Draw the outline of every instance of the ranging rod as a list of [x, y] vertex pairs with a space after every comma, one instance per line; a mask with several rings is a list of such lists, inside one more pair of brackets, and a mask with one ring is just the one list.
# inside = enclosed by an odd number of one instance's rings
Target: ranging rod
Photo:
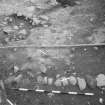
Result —
[[50, 46], [52, 45], [44, 46], [36, 46], [35, 44], [27, 45], [16, 45], [4, 46], [0, 46], [0, 49], [13, 48], [43, 48], [41, 49], [46, 48], [64, 48], [77, 47], [93, 47], [98, 46], [96, 47], [101, 46], [105, 46], [105, 43], [102, 43], [98, 44], [80, 44], [66, 45], [56, 45]]

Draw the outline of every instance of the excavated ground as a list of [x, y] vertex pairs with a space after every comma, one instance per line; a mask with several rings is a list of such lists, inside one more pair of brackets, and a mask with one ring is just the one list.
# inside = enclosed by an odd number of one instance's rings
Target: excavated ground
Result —
[[[102, 98], [105, 100], [105, 92], [98, 88], [97, 87], [91, 88], [88, 86], [82, 92], [91, 92], [95, 94], [94, 96], [90, 97], [91, 96], [74, 95], [58, 94], [60, 95], [54, 94], [49, 94], [30, 92], [23, 92], [11, 89], [14, 88], [21, 88], [36, 89], [36, 88], [48, 90], [72, 91], [81, 92], [77, 85], [75, 86], [70, 85], [57, 87], [53, 84], [51, 85], [47, 84], [37, 83], [37, 78], [40, 74], [43, 78], [45, 76], [53, 78], [55, 82], [57, 75], [67, 77], [71, 75], [75, 75], [77, 77], [81, 77], [86, 78], [86, 75], [90, 75], [94, 77], [101, 73], [105, 74], [105, 46], [103, 45], [101, 46], [84, 46], [65, 48], [29, 48], [31, 47], [25, 48], [0, 48], [0, 79], [3, 80], [5, 86], [5, 90], [0, 89], [0, 94], [4, 101], [8, 98], [12, 102], [17, 105], [100, 105], [99, 99]], [[64, 8], [60, 5], [56, 6], [56, 2], [52, 0], [51, 1], [47, 0], [31, 0], [7, 0], [9, 1], [1, 0], [0, 7], [0, 47], [15, 46], [31, 45], [40, 46], [68, 45], [89, 44], [104, 44], [105, 40], [105, 0], [79, 0], [77, 5], [72, 7], [68, 6]], [[4, 102], [3, 105], [7, 105], [10, 103]], [[101, 104], [105, 105], [105, 101]]]

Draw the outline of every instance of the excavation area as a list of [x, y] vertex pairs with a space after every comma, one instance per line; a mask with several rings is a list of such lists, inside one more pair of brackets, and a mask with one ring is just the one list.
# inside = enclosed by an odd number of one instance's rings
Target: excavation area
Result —
[[[12, 102], [17, 104], [18, 105], [29, 105], [29, 104], [33, 105], [37, 103], [37, 105], [43, 104], [44, 105], [48, 104], [51, 105], [62, 105], [60, 104], [68, 105], [69, 102], [73, 105], [78, 105], [78, 103], [82, 105], [86, 105], [90, 104], [91, 105], [95, 103], [95, 105], [99, 105], [101, 97], [103, 100], [101, 104], [104, 104], [105, 96], [104, 84], [105, 78], [104, 76], [105, 72], [104, 67], [105, 69], [105, 46], [95, 46], [87, 47], [83, 46], [81, 47], [59, 48], [15, 48], [1, 49], [0, 52], [0, 74], [3, 78], [4, 83], [6, 92], [6, 97], [8, 97]], [[78, 93], [93, 93], [94, 95], [92, 96], [81, 94]], [[41, 90], [50, 91], [48, 92], [40, 92], [34, 91], [37, 89]], [[77, 92], [78, 94], [77, 95], [73, 94], [65, 94], [68, 92]], [[57, 91], [66, 92], [64, 93], [52, 93], [53, 90]], [[18, 90], [22, 88], [24, 90]], [[26, 91], [24, 89], [30, 89]]]
[[0, 0], [0, 105], [105, 105], [105, 0]]

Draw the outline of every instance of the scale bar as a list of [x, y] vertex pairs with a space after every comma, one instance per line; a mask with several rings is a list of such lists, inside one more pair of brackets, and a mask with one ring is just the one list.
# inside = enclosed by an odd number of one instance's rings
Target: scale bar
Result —
[[16, 90], [25, 92], [32, 91], [39, 93], [48, 93], [61, 94], [74, 95], [79, 95], [90, 96], [94, 96], [96, 94], [92, 93], [88, 93], [76, 92], [69, 92], [71, 91], [67, 92], [64, 92], [56, 90], [53, 90], [49, 91], [51, 90], [47, 91], [49, 90], [36, 89], [37, 90], [23, 88], [12, 88], [12, 90]]

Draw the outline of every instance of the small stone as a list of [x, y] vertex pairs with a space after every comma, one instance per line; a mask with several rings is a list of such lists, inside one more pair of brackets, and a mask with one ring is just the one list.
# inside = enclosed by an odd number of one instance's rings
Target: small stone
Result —
[[2, 80], [0, 80], [0, 88], [5, 89], [4, 84]]
[[0, 94], [0, 105], [2, 102], [2, 98]]
[[9, 22], [12, 22], [14, 20], [11, 18], [9, 18]]
[[77, 81], [76, 77], [72, 76], [70, 76], [68, 80], [69, 80], [70, 84], [75, 85], [77, 84]]
[[84, 48], [84, 51], [87, 51], [87, 48]]
[[54, 93], [49, 93], [47, 94], [49, 98], [52, 98], [54, 95]]
[[14, 80], [17, 82], [21, 81], [21, 80], [23, 76], [24, 75], [20, 74], [16, 77], [15, 78]]
[[5, 21], [7, 21], [12, 22], [13, 20], [13, 19], [9, 17], [5, 17], [4, 20]]
[[41, 64], [40, 69], [42, 73], [46, 73], [47, 69], [45, 66], [46, 65], [42, 65]]
[[62, 84], [60, 79], [57, 79], [54, 84], [55, 86], [60, 87]]
[[77, 77], [78, 84], [79, 88], [81, 91], [85, 89], [86, 87], [86, 82], [84, 78]]
[[50, 27], [46, 24], [44, 24], [43, 27], [48, 28], [46, 27]]
[[14, 67], [14, 71], [15, 73], [19, 71], [19, 67], [15, 65]]
[[[71, 57], [69, 58], [72, 58], [76, 55], [73, 54], [68, 55]], [[70, 60], [69, 61], [70, 63]]]
[[24, 29], [22, 30], [20, 30], [19, 33], [20, 34], [26, 35], [27, 33], [28, 32]]
[[96, 50], [98, 50], [98, 47], [92, 47]]
[[60, 74], [58, 74], [57, 73], [56, 78], [59, 78], [60, 76]]
[[41, 23], [41, 22], [38, 18], [34, 17], [33, 18], [33, 24], [37, 24], [36, 25]]
[[16, 30], [20, 29], [19, 28], [19, 27], [15, 25], [15, 26], [12, 27]]
[[2, 21], [4, 22], [0, 23], [1, 26], [4, 26], [8, 24], [9, 23]]
[[37, 78], [37, 82], [40, 83], [44, 82], [43, 81], [43, 77], [42, 76], [38, 76]]
[[88, 100], [87, 105], [91, 105], [89, 101]]
[[7, 42], [11, 41], [10, 40], [9, 36], [8, 38], [7, 36], [4, 40]]
[[18, 11], [17, 14], [17, 16], [22, 16], [23, 14], [22, 13]]
[[7, 26], [3, 28], [3, 31], [9, 33], [13, 32], [13, 31], [12, 27], [8, 26]]
[[10, 17], [5, 17], [4, 20], [5, 21], [9, 20]]
[[37, 1], [35, 0], [29, 0], [33, 3], [35, 3]]
[[90, 21], [93, 22], [94, 21], [94, 17], [90, 17]]
[[103, 23], [105, 26], [105, 21]]
[[104, 102], [103, 98], [99, 98], [99, 103], [103, 104]]
[[32, 78], [34, 78], [34, 74], [33, 73], [28, 71], [27, 74]]
[[24, 23], [20, 23], [19, 26], [20, 28], [24, 27], [25, 24]]
[[44, 20], [48, 21], [49, 19], [46, 15], [42, 15], [38, 18], [40, 18]]
[[105, 86], [105, 75], [104, 74], [100, 74], [96, 77], [97, 85], [98, 87]]
[[29, 6], [31, 7], [27, 7], [27, 11], [29, 12], [33, 12], [35, 10], [35, 6]]

